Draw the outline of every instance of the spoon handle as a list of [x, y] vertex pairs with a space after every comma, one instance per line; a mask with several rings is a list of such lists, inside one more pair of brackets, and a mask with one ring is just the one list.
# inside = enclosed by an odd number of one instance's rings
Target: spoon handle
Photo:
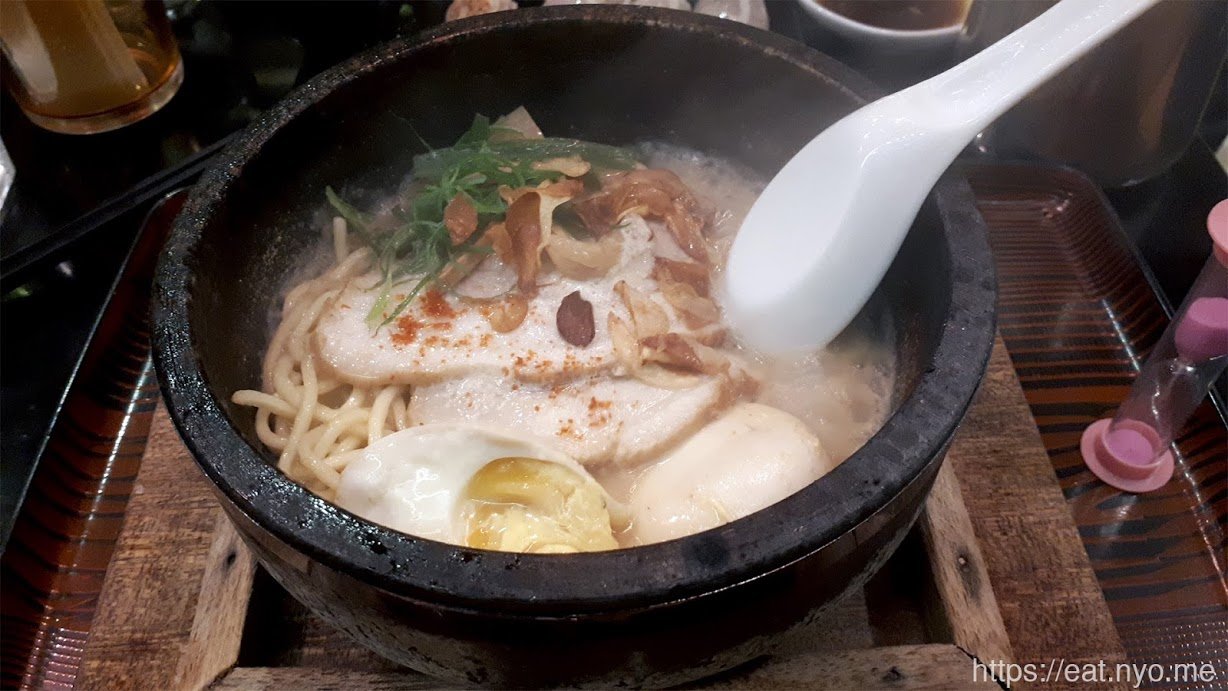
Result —
[[1037, 87], [1144, 12], [1159, 0], [1064, 0], [1028, 24], [963, 63], [924, 82], [874, 102], [837, 121], [800, 150], [769, 183], [750, 210], [731, 249], [725, 274], [726, 314], [742, 338], [757, 348], [777, 351], [804, 350], [827, 343], [850, 323], [884, 276], [931, 188], [957, 155], [978, 132]]
[[1159, 0], [1063, 0], [1036, 18], [984, 50], [952, 68], [897, 95], [913, 98], [923, 95], [935, 107], [945, 122], [961, 124], [970, 138], [1031, 92], [1155, 4]]

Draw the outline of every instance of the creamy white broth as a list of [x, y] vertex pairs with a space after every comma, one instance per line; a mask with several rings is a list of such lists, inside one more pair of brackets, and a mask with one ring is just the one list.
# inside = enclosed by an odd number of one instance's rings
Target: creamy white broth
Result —
[[[796, 417], [817, 437], [834, 467], [848, 458], [878, 430], [890, 413], [895, 373], [894, 345], [889, 327], [872, 336], [852, 330], [827, 349], [793, 356], [767, 356], [732, 342], [726, 347], [744, 358], [760, 383], [759, 391], [747, 400], [776, 408]], [[766, 182], [744, 168], [687, 149], [665, 144], [647, 144], [638, 148], [648, 166], [672, 170], [715, 211], [711, 233], [717, 253], [713, 271], [715, 282], [719, 283], [730, 243]], [[628, 503], [644, 475], [652, 472], [657, 463], [649, 462], [633, 467], [609, 465], [592, 469], [595, 477], [615, 499]], [[642, 543], [633, 526], [618, 536], [625, 547]]]
[[[307, 335], [295, 357], [315, 362], [315, 376], [329, 389], [317, 399], [339, 411], [305, 433], [320, 448], [331, 448], [305, 468], [302, 460], [282, 468], [294, 478], [346, 508], [393, 527], [419, 525], [394, 518], [414, 511], [403, 489], [381, 495], [370, 469], [390, 460], [363, 453], [364, 439], [354, 433], [329, 447], [328, 419], [372, 417], [370, 440], [384, 438], [370, 449], [401, 449], [399, 455], [428, 453], [420, 441], [395, 442], [399, 429], [475, 430], [475, 444], [501, 434], [519, 435], [528, 446], [541, 443], [598, 482], [610, 503], [608, 517], [582, 515], [583, 522], [609, 520], [619, 547], [629, 547], [706, 529], [774, 503], [831, 470], [865, 442], [889, 415], [894, 369], [891, 336], [846, 334], [835, 347], [793, 358], [766, 357], [740, 347], [731, 336], [716, 349], [733, 364], [728, 373], [676, 391], [651, 387], [610, 368], [610, 335], [599, 313], [594, 344], [577, 348], [561, 342], [552, 320], [560, 296], [578, 287], [599, 311], [618, 312], [618, 299], [607, 294], [617, 278], [650, 292], [656, 283], [646, 272], [654, 257], [688, 259], [661, 222], [630, 218], [628, 239], [647, 232], [650, 242], [624, 240], [621, 258], [609, 275], [586, 281], [564, 279], [545, 261], [536, 299], [552, 303], [533, 306], [520, 334], [484, 333], [481, 320], [466, 311], [469, 299], [505, 291], [509, 270], [491, 257], [448, 294], [435, 297], [456, 321], [452, 344], [466, 343], [462, 350], [398, 354], [396, 339], [389, 331], [371, 332], [358, 313], [366, 313], [379, 275], [363, 268], [351, 236], [348, 248], [352, 266], [311, 270], [315, 280], [296, 270], [279, 329], [316, 306], [318, 312], [294, 332]], [[712, 298], [718, 305], [723, 260], [738, 228], [764, 183], [737, 166], [676, 147], [658, 144], [638, 147], [637, 154], [647, 167], [672, 171], [714, 215], [706, 232], [711, 251]], [[275, 419], [270, 396], [291, 397], [308, 380], [301, 363], [285, 371], [287, 355], [268, 354], [264, 399], [247, 390], [234, 399]], [[558, 362], [569, 358], [592, 370], [583, 375], [549, 372], [536, 380], [499, 364], [520, 355]], [[294, 431], [281, 420], [262, 429], [261, 437], [275, 452]], [[410, 478], [440, 467], [432, 455], [419, 470], [404, 470], [387, 477]], [[425, 308], [414, 303], [407, 313], [426, 323]], [[457, 494], [469, 475], [460, 474], [450, 481]], [[558, 474], [533, 471], [569, 486]], [[375, 206], [385, 218], [392, 201]], [[548, 551], [567, 551], [553, 542]], [[506, 529], [525, 532], [523, 523]], [[709, 461], [721, 449], [729, 454]]]

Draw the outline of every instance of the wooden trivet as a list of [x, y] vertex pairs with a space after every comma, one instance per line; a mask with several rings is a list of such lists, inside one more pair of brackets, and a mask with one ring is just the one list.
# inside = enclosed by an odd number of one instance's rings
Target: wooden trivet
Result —
[[[1068, 664], [1105, 662], [1109, 669], [1126, 660], [1109, 612], [1044, 449], [1008, 355], [998, 341], [982, 388], [950, 451], [915, 533], [867, 587], [834, 607], [824, 631], [790, 643], [776, 655], [695, 685], [699, 688], [998, 688], [993, 681], [974, 682], [974, 660], [1040, 664], [1060, 657]], [[309, 615], [256, 568], [162, 409], [154, 417], [147, 449], [86, 647], [80, 687], [89, 689], [214, 687], [229, 689], [321, 688], [372, 689], [441, 687], [440, 683], [417, 673], [396, 668]], [[1127, 688], [1056, 682], [1043, 688]], [[280, 614], [277, 622], [262, 621], [270, 610]]]

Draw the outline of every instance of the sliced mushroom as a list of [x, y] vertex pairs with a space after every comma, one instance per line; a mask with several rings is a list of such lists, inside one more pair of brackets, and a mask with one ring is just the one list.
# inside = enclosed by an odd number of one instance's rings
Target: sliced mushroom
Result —
[[518, 286], [522, 292], [531, 295], [535, 292], [537, 278], [541, 268], [541, 254], [551, 238], [553, 209], [566, 201], [569, 197], [548, 195], [542, 190], [534, 190], [518, 195], [509, 206], [504, 223], [510, 239], [512, 262], [516, 268], [518, 277]]
[[552, 232], [545, 250], [557, 270], [565, 277], [577, 280], [587, 280], [604, 276], [620, 261], [622, 254], [622, 236], [618, 234], [608, 234], [595, 241], [583, 241], [574, 238], [566, 232]]
[[728, 371], [729, 360], [718, 351], [702, 344], [684, 335], [675, 333], [667, 333], [639, 339], [641, 361], [646, 363], [653, 362], [677, 368], [686, 371], [713, 375]]
[[[526, 139], [543, 139], [543, 134], [540, 128], [524, 106], [521, 106], [499, 118], [493, 123], [493, 127], [512, 131]], [[492, 133], [493, 140], [497, 133]]]
[[722, 347], [726, 342], [728, 335], [728, 330], [719, 323], [696, 329], [692, 332], [688, 336], [701, 344], [715, 348]]
[[539, 191], [543, 196], [560, 198], [559, 202], [555, 206], [578, 196], [584, 193], [584, 185], [581, 180], [568, 178], [554, 182], [550, 182], [542, 183], [539, 187]]
[[677, 174], [667, 169], [642, 168], [625, 172], [621, 176], [621, 183], [625, 185], [643, 185], [663, 191], [672, 198], [684, 201], [688, 205], [698, 205], [690, 190]]
[[633, 332], [637, 340], [641, 340], [647, 337], [666, 333], [671, 328], [668, 316], [664, 309], [650, 298], [624, 281], [619, 280], [613, 288], [623, 302], [631, 316]]
[[653, 387], [667, 389], [684, 389], [696, 386], [700, 381], [699, 375], [681, 371], [654, 363], [645, 362], [642, 357], [644, 349], [635, 338], [629, 325], [612, 312], [608, 314], [607, 324], [616, 358], [625, 367], [625, 373]]
[[644, 362], [633, 374], [635, 378], [655, 388], [678, 390], [692, 388], [700, 384], [702, 379], [702, 375], [683, 371], [655, 363]]
[[689, 256], [697, 261], [705, 263], [710, 262], [710, 250], [702, 233], [709, 223], [705, 218], [685, 211], [676, 210], [664, 217], [665, 224], [682, 250]]
[[511, 293], [502, 297], [484, 300], [472, 299], [467, 301], [472, 304], [476, 304], [481, 313], [496, 332], [503, 333], [512, 331], [519, 327], [527, 317], [528, 309], [528, 300], [524, 295], [517, 293]]
[[673, 260], [660, 257], [656, 257], [652, 274], [653, 278], [659, 282], [673, 281], [690, 285], [698, 295], [706, 297], [710, 294], [710, 277], [708, 267], [699, 263]]
[[534, 170], [559, 172], [569, 178], [578, 178], [588, 173], [591, 168], [590, 164], [582, 159], [578, 154], [570, 156], [547, 159], [535, 162], [531, 166]]
[[544, 241], [540, 219], [541, 197], [537, 192], [530, 192], [520, 196], [509, 206], [505, 220], [505, 224], [511, 243], [513, 263], [517, 271], [519, 289], [526, 294], [532, 294], [536, 288], [536, 280], [541, 267], [540, 254]]
[[717, 323], [720, 319], [719, 309], [711, 299], [698, 295], [692, 285], [667, 279], [659, 281], [662, 295], [673, 308], [686, 326], [691, 329], [698, 329]]
[[600, 191], [584, 197], [580, 197], [573, 201], [571, 208], [589, 232], [594, 235], [601, 236], [607, 233], [618, 223], [621, 213], [616, 206], [617, 198], [608, 191]]
[[490, 245], [497, 257], [503, 262], [509, 266], [515, 266], [514, 250], [511, 239], [504, 222], [493, 224], [486, 229], [484, 237], [490, 239]]
[[476, 209], [468, 196], [463, 193], [457, 193], [449, 202], [445, 208], [443, 216], [444, 224], [448, 231], [453, 246], [457, 246], [463, 243], [478, 229], [478, 217]]
[[629, 373], [635, 372], [640, 366], [642, 361], [638, 342], [633, 333], [630, 326], [613, 312], [609, 312], [607, 319], [607, 327], [610, 334], [614, 354], [618, 361], [624, 365]]
[[501, 198], [509, 205], [525, 194], [532, 192], [538, 193], [545, 197], [554, 197], [561, 198], [559, 204], [569, 200], [583, 193], [584, 189], [582, 181], [570, 179], [565, 179], [555, 182], [546, 181], [535, 187], [521, 187], [513, 188], [506, 185], [500, 185], [497, 190]]
[[510, 206], [521, 196], [527, 193], [538, 191], [533, 187], [523, 187], [513, 188], [507, 185], [498, 185], [497, 191], [503, 201]]
[[663, 221], [680, 248], [691, 258], [704, 264], [709, 263], [709, 249], [702, 232], [710, 224], [711, 213], [703, 207], [677, 175], [668, 170], [638, 169], [607, 177], [603, 191], [575, 201], [573, 209], [590, 231], [599, 235], [609, 231], [626, 214], [635, 213], [649, 219]]

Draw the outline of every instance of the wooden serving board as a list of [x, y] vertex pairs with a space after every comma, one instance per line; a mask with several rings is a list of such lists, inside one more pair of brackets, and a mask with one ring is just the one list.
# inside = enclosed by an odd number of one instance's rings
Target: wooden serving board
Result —
[[[917, 528], [878, 576], [831, 611], [830, 626], [806, 639], [791, 641], [774, 656], [693, 685], [697, 688], [998, 688], [1000, 683], [973, 676], [975, 660], [1040, 664], [1060, 657], [1068, 664], [1105, 662], [1110, 669], [1126, 656], [1004, 346], [996, 343], [985, 382], [952, 447]], [[147, 448], [85, 650], [79, 688], [95, 689], [212, 687], [227, 689], [327, 688], [367, 689], [440, 688], [440, 682], [383, 661], [310, 615], [255, 566], [178, 437], [163, 408], [154, 416]]]

